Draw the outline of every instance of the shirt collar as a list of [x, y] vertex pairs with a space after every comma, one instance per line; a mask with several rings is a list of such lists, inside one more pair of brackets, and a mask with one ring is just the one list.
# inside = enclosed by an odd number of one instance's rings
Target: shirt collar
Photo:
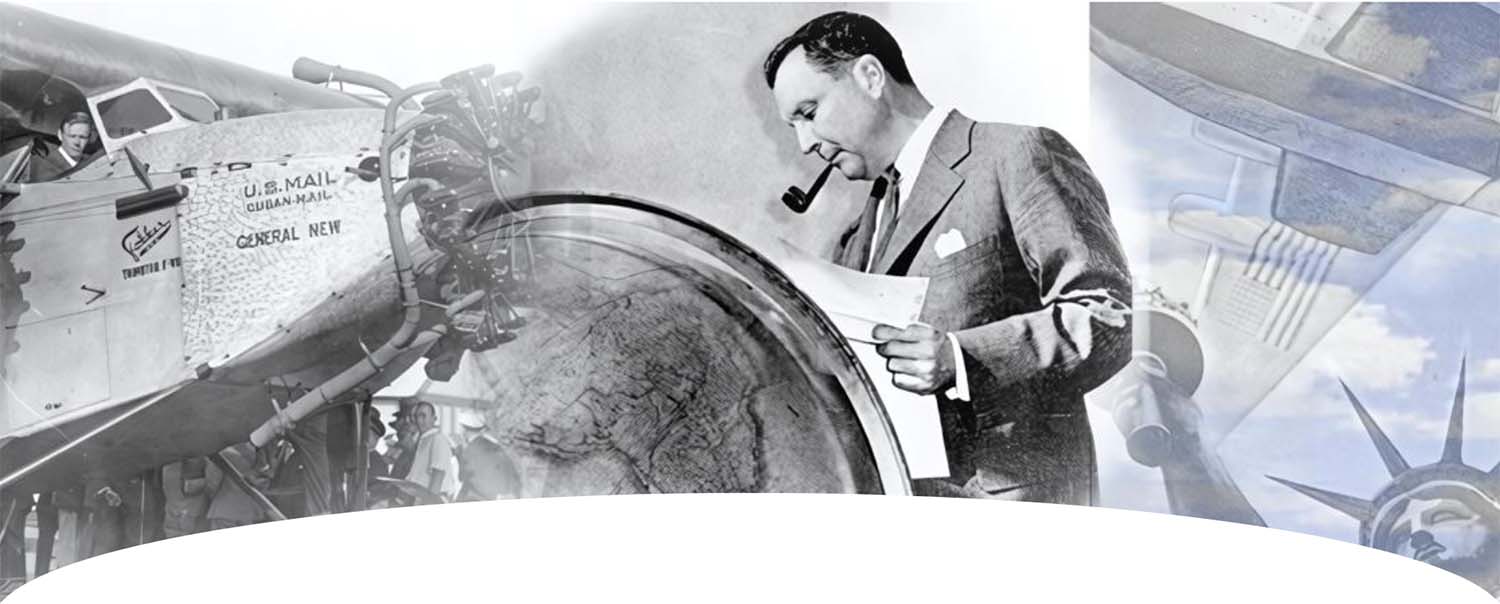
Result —
[[439, 432], [439, 427], [435, 426], [423, 432], [419, 436], [419, 440], [423, 439], [432, 434]]
[[893, 166], [901, 176], [899, 183], [903, 199], [909, 198], [910, 190], [927, 155], [939, 129], [954, 108], [947, 106], [934, 106], [922, 120], [902, 148]]

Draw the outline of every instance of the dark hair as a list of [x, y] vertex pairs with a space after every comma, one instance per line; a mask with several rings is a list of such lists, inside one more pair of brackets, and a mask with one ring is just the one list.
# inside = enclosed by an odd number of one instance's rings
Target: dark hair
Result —
[[873, 55], [897, 83], [913, 85], [913, 79], [906, 65], [899, 45], [887, 30], [872, 18], [859, 14], [840, 11], [822, 15], [806, 23], [776, 45], [764, 60], [763, 69], [767, 85], [773, 89], [776, 72], [789, 53], [796, 48], [803, 48], [810, 63], [822, 71], [838, 77], [837, 69], [865, 54]]
[[66, 116], [59, 127], [59, 132], [66, 131], [67, 127], [76, 124], [82, 123], [90, 126], [91, 132], [94, 128], [92, 118], [88, 113], [82, 112], [72, 112]]

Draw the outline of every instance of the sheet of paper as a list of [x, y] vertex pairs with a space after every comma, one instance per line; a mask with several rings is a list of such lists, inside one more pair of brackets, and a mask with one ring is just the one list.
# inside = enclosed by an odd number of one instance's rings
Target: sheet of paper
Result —
[[871, 379], [891, 421], [912, 478], [946, 477], [949, 471], [935, 397], [918, 395], [895, 387], [884, 358], [876, 352], [871, 330], [878, 322], [903, 327], [917, 321], [925, 299], [928, 279], [879, 275], [850, 270], [820, 259], [782, 240], [758, 250], [774, 263], [827, 314], [850, 344]]
[[920, 395], [895, 387], [890, 372], [885, 369], [885, 359], [876, 352], [874, 344], [851, 341], [851, 346], [873, 382], [894, 428], [912, 478], [946, 477], [950, 474], [935, 397]]
[[[841, 329], [884, 323], [904, 327], [916, 321], [925, 300], [928, 279], [919, 277], [898, 277], [860, 272], [839, 266], [800, 249], [781, 239], [757, 249], [791, 278], [793, 282], [828, 314]], [[869, 329], [844, 331], [845, 338], [872, 343]]]

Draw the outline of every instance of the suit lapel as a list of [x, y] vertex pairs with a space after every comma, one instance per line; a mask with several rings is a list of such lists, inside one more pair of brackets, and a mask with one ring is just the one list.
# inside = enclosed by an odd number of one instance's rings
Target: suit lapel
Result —
[[902, 208], [891, 239], [881, 244], [872, 272], [887, 273], [895, 262], [909, 246], [914, 244], [916, 236], [943, 211], [964, 182], [964, 178], [953, 169], [969, 155], [971, 131], [976, 123], [954, 110], [939, 129], [913, 185], [910, 199], [901, 200]]

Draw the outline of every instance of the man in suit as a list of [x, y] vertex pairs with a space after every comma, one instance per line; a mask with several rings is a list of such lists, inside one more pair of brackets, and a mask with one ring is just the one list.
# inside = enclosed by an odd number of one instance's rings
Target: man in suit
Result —
[[934, 108], [916, 86], [895, 40], [879, 23], [863, 15], [837, 11], [811, 20], [769, 52], [763, 71], [781, 117], [794, 128], [802, 151], [833, 163], [847, 179], [874, 181], [871, 197], [859, 220], [840, 237], [833, 260], [847, 267], [878, 273], [929, 277], [929, 291], [918, 325], [877, 327], [873, 334], [899, 388], [937, 396], [950, 469], [949, 477], [913, 481], [916, 494], [1091, 504], [1097, 499], [1095, 454], [1082, 396], [1122, 368], [1130, 357], [1129, 277], [1102, 191], [1078, 153], [1058, 134], [1046, 129], [974, 121], [949, 108]]
[[90, 476], [85, 478], [84, 501], [90, 516], [84, 540], [89, 549], [87, 556], [91, 557], [117, 550], [163, 539], [163, 527], [165, 519], [165, 497], [162, 485], [162, 473], [160, 468], [153, 468], [130, 476], [109, 478]]
[[[209, 530], [218, 530], [257, 523], [264, 520], [263, 512], [252, 496], [221, 471], [208, 476], [211, 480], [203, 487], [212, 494], [209, 506], [205, 514]], [[249, 443], [238, 443], [222, 450], [225, 461], [247, 478], [250, 484], [258, 488], [266, 488], [270, 482], [269, 477], [254, 468], [255, 450]], [[302, 503], [301, 498], [296, 498], [297, 503]]]
[[25, 534], [26, 518], [32, 510], [33, 502], [30, 494], [15, 494], [7, 492], [0, 496], [0, 580], [9, 579], [24, 579], [28, 577], [25, 558], [26, 551]]
[[87, 159], [84, 150], [92, 139], [94, 132], [91, 118], [87, 113], [75, 112], [70, 114], [63, 120], [58, 133], [60, 144], [56, 146], [41, 140], [33, 149], [33, 156], [30, 161], [30, 182], [44, 182], [54, 180], [78, 166]]
[[201, 532], [208, 529], [207, 513], [213, 494], [212, 487], [217, 481], [220, 471], [203, 457], [194, 457], [173, 462], [162, 467], [165, 518], [163, 532], [165, 539]]

